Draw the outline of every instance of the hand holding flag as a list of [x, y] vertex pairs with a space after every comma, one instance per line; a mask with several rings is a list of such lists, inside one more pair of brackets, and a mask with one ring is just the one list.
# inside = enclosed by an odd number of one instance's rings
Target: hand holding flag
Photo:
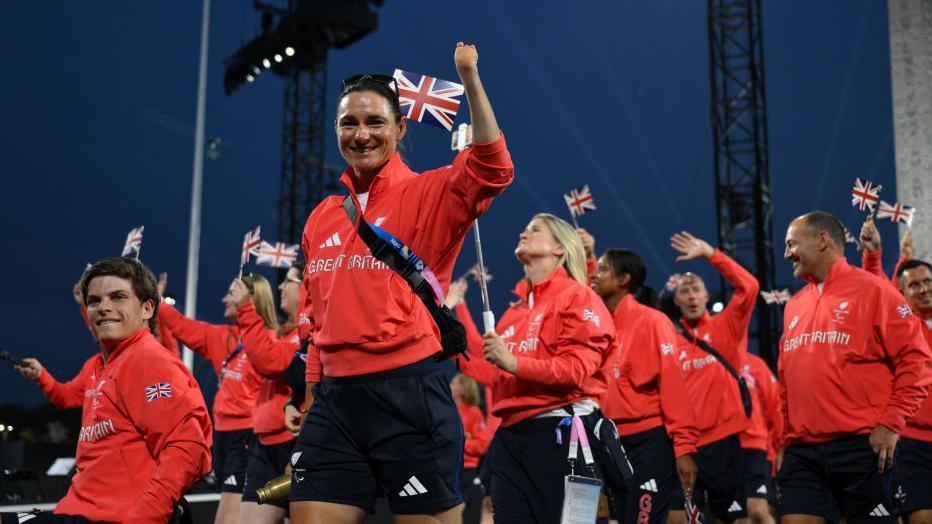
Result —
[[262, 241], [260, 246], [254, 253], [257, 257], [256, 264], [269, 266], [277, 268], [290, 268], [297, 258], [298, 254], [299, 245], [295, 244], [291, 245], [280, 242], [273, 244]]
[[399, 100], [402, 113], [410, 120], [430, 124], [451, 131], [460, 103], [459, 97], [464, 94], [464, 87], [460, 84], [424, 75], [403, 71], [397, 68], [392, 76], [397, 80]]
[[239, 274], [239, 278], [242, 278], [242, 271], [244, 266], [249, 262], [250, 254], [255, 254], [261, 244], [261, 226], [257, 226], [254, 230], [247, 232], [244, 237], [241, 258], [241, 264]]
[[856, 178], [854, 187], [852, 191], [852, 205], [862, 211], [869, 209], [872, 213], [879, 200], [879, 193], [883, 187], [879, 185], [875, 185], [870, 181], [861, 182], [860, 178]]
[[144, 226], [140, 226], [137, 228], [131, 229], [127, 235], [121, 255], [122, 256], [128, 256], [132, 253], [135, 252], [136, 259], [138, 260], [140, 255]]

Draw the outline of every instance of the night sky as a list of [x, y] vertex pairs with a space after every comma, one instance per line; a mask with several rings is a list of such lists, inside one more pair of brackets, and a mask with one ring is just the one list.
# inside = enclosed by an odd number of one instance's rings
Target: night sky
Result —
[[[706, 2], [677, 0], [524, 3], [481, 0], [458, 6], [453, 3], [388, 0], [380, 10], [379, 29], [352, 47], [329, 54], [328, 104], [332, 115], [341, 78], [359, 72], [406, 70], [457, 80], [452, 57], [456, 40], [478, 43], [480, 71], [516, 166], [516, 179], [482, 219], [486, 260], [495, 276], [489, 293], [500, 315], [522, 270], [512, 253], [518, 234], [534, 212], [547, 211], [569, 218], [561, 194], [589, 183], [598, 209], [579, 220], [597, 236], [597, 249], [626, 246], [642, 254], [649, 267], [648, 283], [659, 288], [671, 272], [689, 270], [712, 276], [705, 263], [677, 264], [667, 238], [682, 228], [715, 242]], [[0, 302], [0, 349], [39, 359], [59, 380], [69, 379], [96, 349], [71, 299], [71, 288], [86, 263], [119, 253], [128, 229], [145, 224], [142, 260], [156, 272], [169, 272], [169, 292], [183, 299], [188, 230], [201, 13], [201, 2], [56, 2], [39, 0], [7, 4], [0, 22], [0, 43], [4, 52], [0, 123], [0, 218], [6, 237], [1, 273], [7, 278]], [[834, 212], [856, 233], [863, 215], [850, 206], [850, 187], [856, 175], [883, 185], [885, 196], [894, 194], [895, 186], [886, 3], [867, 0], [765, 2], [763, 14], [775, 240], [779, 246], [791, 218], [816, 208]], [[248, 0], [212, 2], [206, 134], [222, 138], [220, 159], [206, 161], [197, 317], [222, 322], [221, 297], [237, 269], [243, 233], [261, 223], [266, 240], [283, 240], [276, 237], [276, 202], [280, 170], [283, 81], [268, 73], [228, 97], [222, 90], [223, 61], [258, 33], [259, 18]], [[450, 162], [449, 135], [435, 127], [411, 124], [405, 156], [417, 172]], [[36, 404], [44, 400], [40, 391], [9, 368], [0, 368], [0, 403]], [[894, 225], [880, 224], [888, 271], [896, 255]], [[798, 287], [780, 250], [777, 255], [778, 284]], [[215, 387], [210, 368], [199, 359], [197, 376], [209, 398]], [[468, 237], [455, 274], [463, 273], [476, 259]], [[332, 136], [328, 137], [326, 162], [343, 166]], [[477, 311], [479, 296], [473, 288], [467, 298]]]

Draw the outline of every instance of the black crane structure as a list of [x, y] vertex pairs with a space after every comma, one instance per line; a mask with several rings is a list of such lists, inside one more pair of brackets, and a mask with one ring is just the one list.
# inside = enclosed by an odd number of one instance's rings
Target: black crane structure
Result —
[[261, 12], [261, 34], [244, 45], [225, 61], [224, 86], [227, 95], [244, 85], [257, 81], [267, 71], [284, 78], [285, 84], [283, 104], [284, 110], [280, 187], [278, 207], [278, 237], [288, 243], [299, 243], [303, 226], [312, 208], [335, 189], [340, 171], [324, 163], [325, 134], [329, 129], [326, 118], [327, 58], [328, 50], [345, 48], [374, 31], [378, 24], [378, 14], [374, 9], [382, 5], [382, 0], [288, 0], [280, 5], [255, 2], [255, 8]]
[[[711, 114], [714, 156], [715, 192], [718, 226], [718, 239], [720, 248], [754, 273], [764, 291], [774, 289], [775, 280], [772, 221], [773, 209], [770, 186], [763, 41], [760, 0], [708, 0], [708, 12], [711, 94]], [[765, 304], [759, 296], [755, 315], [751, 327], [751, 337], [756, 338], [760, 355], [773, 367], [775, 362], [774, 346], [779, 340], [778, 308]]]

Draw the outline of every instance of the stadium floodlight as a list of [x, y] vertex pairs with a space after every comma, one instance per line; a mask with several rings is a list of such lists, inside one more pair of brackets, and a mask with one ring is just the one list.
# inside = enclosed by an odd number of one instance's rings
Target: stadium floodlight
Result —
[[283, 59], [283, 57], [279, 54], [275, 54], [274, 57], [275, 62], [277, 63], [281, 63]]
[[287, 46], [284, 51], [286, 55], [290, 57], [295, 55], [295, 51], [293, 47]]
[[269, 59], [267, 58], [263, 58], [262, 61], [262, 65], [267, 69], [269, 69], [271, 67], [271, 63]]

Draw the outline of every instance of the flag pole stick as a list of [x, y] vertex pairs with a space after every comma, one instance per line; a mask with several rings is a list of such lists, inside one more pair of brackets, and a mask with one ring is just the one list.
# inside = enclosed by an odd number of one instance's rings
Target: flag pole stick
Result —
[[494, 314], [491, 310], [486, 279], [485, 277], [486, 273], [483, 256], [481, 242], [478, 219], [473, 223], [473, 230], [477, 256], [477, 262], [479, 274], [479, 284], [483, 306], [483, 315], [482, 313], [484, 333], [494, 332], [495, 328], [495, 321]]
[[574, 228], [579, 229], [579, 227], [577, 219], [575, 213], [572, 212], [572, 210], [570, 210], [571, 217], [574, 227]]

